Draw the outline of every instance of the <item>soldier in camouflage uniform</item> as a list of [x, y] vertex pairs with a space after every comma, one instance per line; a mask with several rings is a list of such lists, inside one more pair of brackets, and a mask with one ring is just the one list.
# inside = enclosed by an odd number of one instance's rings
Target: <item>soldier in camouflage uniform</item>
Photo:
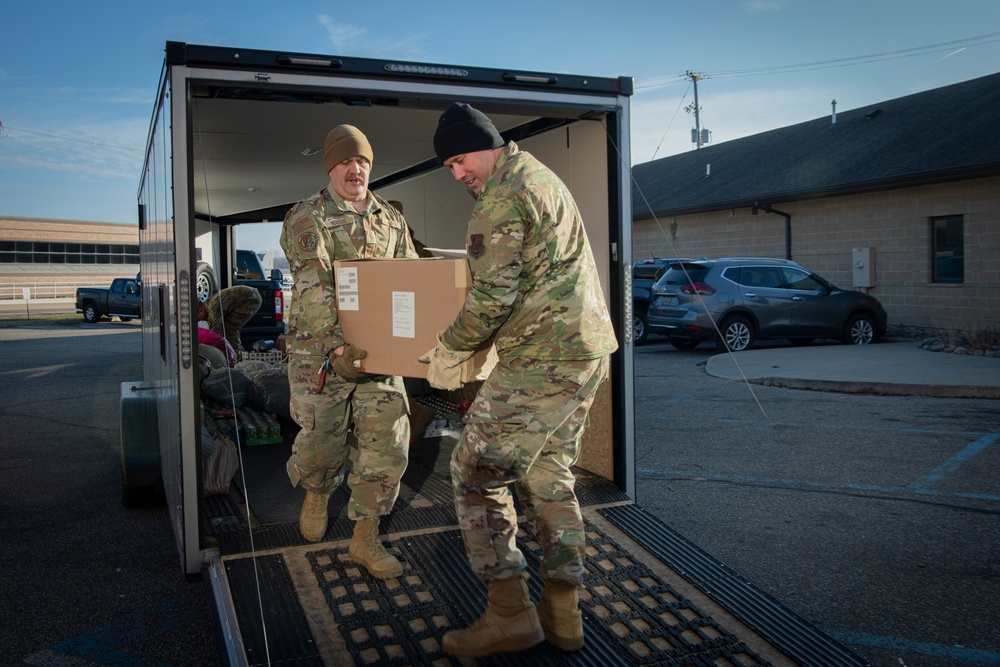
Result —
[[324, 166], [330, 177], [330, 186], [294, 206], [285, 217], [280, 242], [289, 262], [294, 284], [290, 306], [287, 341], [291, 415], [300, 427], [286, 469], [293, 485], [301, 484], [307, 492], [300, 516], [300, 531], [307, 540], [320, 541], [328, 528], [328, 498], [342, 481], [350, 450], [349, 431], [358, 443], [348, 482], [352, 490], [347, 515], [356, 523], [348, 555], [381, 580], [402, 574], [400, 562], [386, 551], [378, 539], [379, 517], [390, 511], [398, 495], [401, 476], [406, 468], [409, 442], [408, 405], [401, 377], [361, 374], [353, 363], [366, 355], [365, 351], [345, 340], [339, 321], [333, 261], [372, 258], [417, 257], [401, 214], [367, 188], [373, 154], [366, 136], [353, 126], [341, 125], [330, 131], [325, 140]]
[[[575, 200], [559, 178], [530, 154], [503, 140], [488, 117], [465, 104], [452, 104], [441, 116], [433, 141], [438, 157], [477, 199], [468, 227], [467, 247], [473, 283], [460, 315], [439, 337], [438, 345], [421, 358], [429, 362], [428, 380], [438, 388], [455, 389], [461, 385], [461, 365], [482, 342], [492, 338], [499, 360], [470, 407], [462, 438], [452, 456], [451, 467], [458, 518], [470, 565], [489, 585], [489, 603], [484, 615], [467, 629], [445, 633], [443, 650], [463, 658], [524, 649], [545, 639], [562, 650], [577, 650], [584, 642], [577, 592], [584, 573], [585, 530], [571, 469], [578, 459], [583, 431], [596, 391], [608, 374], [608, 355], [618, 347], [600, 285], [595, 262]], [[527, 593], [525, 558], [516, 545], [517, 519], [509, 484], [513, 484], [543, 553], [539, 574], [546, 583], [537, 610]]]

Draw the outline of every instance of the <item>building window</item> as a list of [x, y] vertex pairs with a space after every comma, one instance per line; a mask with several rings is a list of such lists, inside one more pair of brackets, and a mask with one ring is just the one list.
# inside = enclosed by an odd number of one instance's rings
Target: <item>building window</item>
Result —
[[931, 255], [932, 259], [931, 278], [931, 283], [964, 283], [964, 228], [962, 216], [948, 216], [931, 219]]
[[134, 244], [89, 244], [29, 241], [0, 241], [0, 264], [140, 264], [139, 246]]

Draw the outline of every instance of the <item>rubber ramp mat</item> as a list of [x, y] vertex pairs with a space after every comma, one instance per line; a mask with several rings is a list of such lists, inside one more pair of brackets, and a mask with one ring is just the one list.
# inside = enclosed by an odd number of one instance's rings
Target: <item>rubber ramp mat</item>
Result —
[[[222, 555], [234, 555], [251, 552], [252, 547], [258, 550], [308, 544], [299, 532], [297, 517], [300, 500], [293, 503], [296, 522], [256, 526], [251, 534], [247, 527], [245, 506], [238, 505], [232, 497], [242, 495], [235, 488], [230, 495], [210, 496], [205, 498], [204, 534], [213, 536]], [[418, 465], [411, 465], [403, 478], [403, 487], [391, 513], [381, 519], [380, 530], [383, 535], [394, 532], [453, 526], [457, 525], [451, 483], [438, 472], [430, 472]], [[577, 495], [582, 506], [627, 501], [628, 497], [606, 479], [584, 470], [575, 469]], [[344, 515], [350, 492], [346, 485], [338, 489], [330, 500], [329, 511], [332, 519], [323, 540], [330, 541], [349, 538], [354, 526]], [[250, 507], [259, 507], [259, 500], [253, 496]], [[515, 497], [515, 509], [522, 514], [520, 504]]]
[[[313, 544], [302, 537], [298, 523], [255, 528], [251, 533], [240, 516], [213, 519], [214, 537], [221, 556], [231, 556], [258, 551]], [[450, 526], [457, 524], [453, 506], [445, 507], [428, 507], [393, 513], [380, 519], [380, 533], [384, 536], [394, 532], [425, 529], [429, 527]], [[323, 542], [349, 539], [353, 532], [354, 522], [343, 515], [330, 522], [323, 538]]]
[[[323, 665], [295, 590], [281, 555], [258, 556], [255, 564], [252, 558], [232, 559], [224, 563], [234, 603], [235, 612], [244, 642], [249, 665], [283, 665], [309, 667]], [[257, 605], [257, 599], [267, 600], [267, 604]], [[263, 627], [268, 629], [265, 643]], [[260, 595], [258, 599], [258, 581]]]
[[762, 636], [779, 646], [801, 664], [813, 667], [867, 667], [868, 663], [802, 619], [715, 559], [661, 522], [658, 518], [636, 505], [625, 505], [598, 509], [598, 513], [636, 540], [663, 562], [668, 565]]
[[[346, 546], [308, 552], [306, 557], [338, 625], [347, 650], [357, 665], [445, 665], [461, 663], [441, 651], [439, 640], [448, 629], [465, 627], [476, 619], [485, 607], [486, 589], [468, 566], [459, 530], [451, 529], [433, 533], [404, 537], [385, 544], [404, 564], [403, 576], [385, 581], [374, 580], [346, 558]], [[581, 590], [581, 609], [585, 618], [586, 643], [580, 651], [566, 654], [544, 643], [515, 654], [495, 654], [479, 660], [482, 665], [641, 665], [727, 667], [754, 667], [768, 664], [644, 565], [638, 563], [602, 531], [588, 522], [585, 588]], [[529, 560], [531, 572], [537, 572], [540, 551], [525, 523], [521, 525], [517, 542]], [[542, 583], [534, 577], [529, 584], [537, 601]]]

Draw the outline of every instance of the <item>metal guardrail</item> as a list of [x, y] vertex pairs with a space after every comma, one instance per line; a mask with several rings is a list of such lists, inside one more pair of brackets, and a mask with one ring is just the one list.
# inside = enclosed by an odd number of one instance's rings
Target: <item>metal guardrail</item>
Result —
[[31, 281], [0, 283], [0, 301], [7, 300], [24, 300], [26, 296], [30, 299], [66, 298], [74, 298], [77, 287], [107, 287], [110, 282], [106, 280], [94, 281], [54, 282]]

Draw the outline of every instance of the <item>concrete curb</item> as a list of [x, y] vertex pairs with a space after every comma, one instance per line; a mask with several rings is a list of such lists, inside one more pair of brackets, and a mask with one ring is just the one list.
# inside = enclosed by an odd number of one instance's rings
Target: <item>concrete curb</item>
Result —
[[791, 389], [884, 396], [916, 396], [950, 398], [988, 399], [1000, 400], [1000, 387], [951, 385], [923, 385], [881, 382], [852, 382], [795, 378], [767, 377], [747, 379], [751, 383], [766, 386]]

